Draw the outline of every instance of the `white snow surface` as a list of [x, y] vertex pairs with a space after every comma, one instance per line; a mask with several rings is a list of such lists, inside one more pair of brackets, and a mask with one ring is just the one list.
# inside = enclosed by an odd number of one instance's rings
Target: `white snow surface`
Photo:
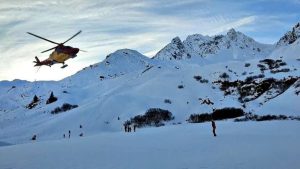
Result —
[[103, 133], [92, 136], [85, 137], [71, 136], [71, 139], [60, 139], [53, 141], [49, 141], [0, 147], [0, 168], [3, 169], [64, 169], [68, 168], [77, 169], [88, 169], [105, 168], [122, 169], [126, 168], [135, 169], [198, 169], [202, 168], [209, 169], [216, 169], [233, 168], [244, 169], [265, 168], [280, 169], [284, 168], [295, 169], [299, 168], [300, 145], [299, 141], [300, 137], [299, 131], [300, 127], [299, 122], [292, 121], [268, 122], [248, 122], [234, 123], [230, 121], [217, 122], [217, 137], [212, 136], [210, 123], [194, 124], [186, 124], [155, 128], [147, 128], [138, 130], [134, 133], [114, 132], [116, 133]]
[[[211, 37], [199, 35], [192, 35], [182, 42], [178, 37], [171, 41], [180, 45], [168, 45], [155, 57], [150, 59], [136, 51], [128, 49], [119, 50], [111, 54], [103, 61], [85, 68], [77, 73], [60, 81], [42, 81], [30, 82], [19, 80], [0, 82], [0, 145], [28, 143], [35, 133], [38, 137], [38, 141], [58, 140], [70, 130], [78, 135], [82, 130], [78, 126], [83, 125], [85, 136], [92, 136], [101, 133], [120, 133], [123, 129], [123, 123], [134, 116], [143, 114], [150, 108], [160, 108], [168, 110], [175, 116], [174, 120], [166, 124], [167, 126], [173, 123], [184, 123], [191, 114], [210, 113], [213, 108], [220, 108], [229, 107], [242, 108], [247, 112], [251, 112], [259, 115], [266, 114], [279, 114], [299, 116], [300, 112], [299, 96], [295, 92], [300, 90], [298, 85], [292, 85], [283, 93], [277, 96], [273, 93], [269, 96], [264, 94], [255, 100], [246, 103], [245, 109], [235, 93], [225, 96], [219, 85], [213, 82], [220, 79], [220, 75], [225, 72], [229, 75], [229, 81], [243, 80], [250, 76], [262, 74], [257, 66], [260, 60], [267, 58], [280, 59], [287, 63], [283, 68], [290, 68], [289, 72], [272, 73], [268, 70], [264, 72], [264, 78], [284, 79], [290, 76], [299, 77], [300, 73], [300, 64], [299, 57], [300, 43], [298, 39], [294, 43], [281, 46], [267, 45], [261, 44], [241, 33], [231, 29], [227, 34]], [[49, 113], [56, 108], [61, 106], [65, 103], [79, 106], [77, 108], [58, 114]], [[32, 100], [34, 95], [38, 96], [41, 100], [37, 106], [32, 109], [25, 108]], [[52, 91], [58, 100], [50, 105], [45, 103]], [[214, 105], [201, 104], [201, 99], [210, 98]], [[208, 82], [202, 83], [195, 80], [194, 76], [200, 76]], [[179, 57], [170, 60], [170, 55]], [[171, 104], [165, 103], [166, 98], [170, 100]], [[265, 97], [275, 97], [266, 101]], [[251, 65], [246, 68], [245, 63]]]

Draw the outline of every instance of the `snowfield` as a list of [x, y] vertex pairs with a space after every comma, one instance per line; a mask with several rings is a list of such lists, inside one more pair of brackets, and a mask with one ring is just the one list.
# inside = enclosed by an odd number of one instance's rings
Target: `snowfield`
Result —
[[[42, 168], [57, 169], [94, 169], [98, 168], [111, 169], [194, 169], [209, 168], [213, 169], [226, 168], [249, 169], [260, 168], [283, 169], [281, 168], [300, 169], [299, 161], [300, 153], [300, 111], [299, 97], [300, 93], [300, 24], [298, 24], [274, 45], [261, 44], [240, 32], [231, 29], [226, 35], [204, 36], [197, 34], [189, 36], [182, 42], [177, 36], [151, 59], [134, 50], [122, 49], [108, 55], [102, 62], [91, 65], [71, 76], [59, 81], [40, 81], [30, 82], [22, 80], [0, 81], [0, 169], [38, 169]], [[188, 124], [187, 119], [193, 114], [211, 113], [216, 109], [233, 108], [243, 109], [245, 117], [268, 115], [282, 115], [282, 121], [250, 122], [217, 121], [217, 138], [212, 136], [210, 123]], [[170, 111], [175, 118], [159, 128], [139, 128], [136, 133], [125, 133], [123, 127], [124, 122], [138, 115], [143, 115], [152, 107]], [[57, 100], [47, 104], [52, 91]], [[66, 102], [72, 109], [61, 112]], [[63, 135], [69, 136], [67, 131], [71, 131], [71, 139], [64, 139]], [[30, 140], [34, 135], [38, 136], [36, 141]], [[211, 104], [205, 103], [208, 99]], [[82, 133], [84, 137], [78, 137]]]
[[[124, 122], [137, 115], [143, 114], [150, 108], [161, 108], [171, 111], [176, 119], [171, 123], [185, 122], [191, 114], [211, 112], [213, 108], [235, 107], [242, 108], [246, 111], [261, 115], [266, 114], [279, 114], [299, 116], [299, 97], [296, 93], [296, 85], [292, 85], [287, 91], [265, 103], [265, 96], [270, 97], [267, 93], [253, 101], [245, 103], [247, 108], [242, 107], [243, 103], [239, 102], [236, 92], [230, 95], [224, 96], [224, 92], [220, 90], [218, 85], [212, 82], [218, 80], [221, 72], [227, 72], [231, 81], [261, 74], [256, 65], [260, 62], [256, 59], [247, 61], [252, 66], [245, 68], [245, 62], [235, 61], [205, 65], [198, 64], [195, 59], [170, 62], [148, 59], [130, 50], [121, 50], [111, 55], [109, 65], [105, 65], [105, 61], [99, 64], [85, 69], [72, 76], [57, 82], [27, 82], [13, 81], [2, 87], [1, 93], [0, 128], [0, 140], [8, 143], [15, 144], [28, 142], [34, 134], [39, 134], [39, 140], [54, 140], [62, 137], [68, 130], [77, 131], [80, 124], [84, 126], [86, 135], [92, 135], [101, 132], [117, 132], [122, 130]], [[77, 104], [78, 108], [54, 115], [50, 112], [64, 103]], [[291, 75], [295, 76], [299, 75], [300, 70], [284, 73], [271, 74], [267, 70], [264, 74], [265, 78], [273, 77], [279, 79], [286, 78]], [[24, 107], [31, 102], [34, 95], [38, 95], [42, 101], [34, 109], [29, 109]], [[45, 104], [52, 90], [58, 101], [51, 104]], [[210, 98], [214, 105], [201, 104], [201, 99]], [[300, 61], [289, 62], [289, 67], [300, 67]], [[209, 82], [201, 83], [193, 77], [198, 75]], [[136, 62], [136, 58], [126, 54], [131, 52], [137, 55], [141, 62]], [[114, 62], [118, 59], [126, 61], [126, 65]], [[253, 72], [253, 74], [242, 75], [243, 71]], [[171, 104], [164, 103], [164, 99], [169, 99]], [[103, 80], [98, 79], [100, 75], [106, 76]], [[271, 90], [270, 96], [277, 94]], [[126, 72], [122, 76], [120, 72]], [[182, 89], [177, 87], [183, 85]]]
[[103, 133], [92, 136], [85, 137], [71, 136], [71, 139], [61, 139], [53, 141], [48, 141], [0, 147], [0, 169], [65, 169], [69, 168], [76, 169], [95, 169], [99, 168], [108, 169], [183, 169], [216, 169], [231, 168], [244, 169], [265, 168], [280, 169], [284, 168], [297, 169], [300, 167], [299, 161], [300, 151], [300, 123], [296, 121], [258, 122], [246, 122], [234, 123], [230, 121], [225, 121], [221, 122], [217, 122], [217, 137], [213, 137], [210, 123], [194, 124], [186, 124], [154, 128], [139, 129], [134, 133], [117, 132], [113, 133]]

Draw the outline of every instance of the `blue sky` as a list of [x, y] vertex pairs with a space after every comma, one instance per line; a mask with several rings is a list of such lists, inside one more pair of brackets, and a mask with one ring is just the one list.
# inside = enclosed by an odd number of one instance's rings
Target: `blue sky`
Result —
[[[260, 42], [269, 44], [276, 43], [282, 35], [293, 27], [299, 21], [300, 0], [234, 0], [128, 0], [53, 0], [49, 1], [19, 0], [10, 1], [6, 0], [0, 0], [0, 80], [26, 79], [31, 81], [38, 80], [58, 80], [73, 74], [87, 66], [102, 61], [110, 53], [122, 48], [128, 48], [136, 50], [150, 57], [172, 40], [174, 36], [179, 36], [183, 41], [187, 35], [198, 33], [205, 35], [223, 34], [231, 28], [242, 32]], [[78, 36], [66, 44], [83, 49], [89, 53], [80, 53], [77, 58], [68, 60], [69, 67], [60, 70], [60, 65], [50, 67], [43, 67], [37, 72], [32, 63], [35, 55], [45, 60], [51, 52], [42, 54], [40, 52], [53, 46], [53, 44], [40, 40], [25, 33], [31, 32], [45, 37], [57, 42], [62, 42], [77, 32], [79, 30], [84, 31]]]

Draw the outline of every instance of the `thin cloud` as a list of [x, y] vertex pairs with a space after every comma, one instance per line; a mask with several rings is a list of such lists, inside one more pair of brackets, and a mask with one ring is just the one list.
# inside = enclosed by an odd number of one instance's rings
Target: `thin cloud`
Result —
[[247, 16], [249, 17], [242, 18], [235, 21], [231, 21], [230, 23], [230, 21], [221, 26], [216, 29], [215, 28], [212, 32], [213, 34], [217, 34], [223, 32], [224, 32], [232, 28], [237, 28], [251, 24], [255, 22], [256, 18], [256, 16]]

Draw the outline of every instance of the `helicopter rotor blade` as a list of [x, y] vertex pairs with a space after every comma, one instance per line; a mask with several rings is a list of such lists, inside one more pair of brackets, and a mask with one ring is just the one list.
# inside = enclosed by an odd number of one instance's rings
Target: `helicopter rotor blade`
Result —
[[47, 52], [56, 48], [57, 46], [54, 47], [41, 52], [42, 53], [43, 53]]
[[64, 42], [61, 44], [64, 44], [75, 37], [76, 36], [82, 32], [81, 30], [74, 35], [68, 39]]
[[51, 43], [53, 43], [59, 45], [59, 43], [52, 41], [42, 37], [29, 32], [26, 32], [29, 34], [38, 38], [42, 39]]

